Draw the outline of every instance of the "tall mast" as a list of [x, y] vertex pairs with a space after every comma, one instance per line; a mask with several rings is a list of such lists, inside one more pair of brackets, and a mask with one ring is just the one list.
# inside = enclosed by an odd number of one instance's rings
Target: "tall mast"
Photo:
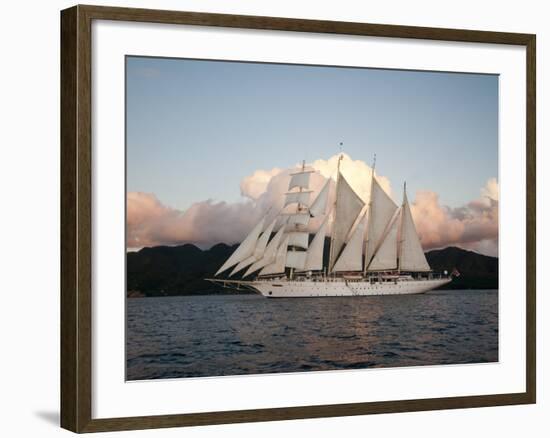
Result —
[[329, 259], [328, 272], [330, 272], [333, 264], [334, 250], [333, 240], [334, 241], [335, 228], [336, 212], [338, 188], [340, 173], [340, 163], [343, 158], [343, 154], [341, 153], [338, 159], [337, 166], [337, 176], [336, 181], [335, 198], [334, 205], [332, 210], [333, 220], [331, 231], [330, 247], [329, 254]]
[[404, 182], [403, 195], [403, 200], [400, 215], [399, 239], [397, 243], [398, 244], [398, 248], [397, 255], [398, 253], [397, 264], [397, 268], [399, 274], [401, 270], [401, 256], [402, 252], [403, 234], [403, 224], [404, 226], [403, 214], [405, 206], [405, 203], [407, 199], [406, 194], [406, 181]]
[[[294, 268], [291, 267], [290, 270], [289, 276], [291, 280], [293, 278]], [[299, 202], [297, 204], [296, 211], [297, 215], [301, 210], [301, 205]], [[305, 160], [303, 160], [302, 163], [302, 172], [306, 171], [305, 170]], [[303, 190], [301, 186], [300, 185], [299, 189], [300, 194]], [[298, 224], [295, 224], [294, 229], [295, 227], [295, 231], [298, 227]], [[294, 247], [293, 250], [294, 252]]]
[[[374, 181], [374, 176], [376, 161], [376, 154], [374, 154], [373, 163], [371, 170], [371, 182], [369, 200], [368, 211], [367, 226], [367, 230], [371, 221], [372, 213], [372, 201]], [[370, 256], [367, 252], [368, 246], [368, 241], [370, 238], [367, 231], [367, 240], [365, 242], [365, 257], [364, 264], [363, 275], [366, 275], [367, 268], [370, 260], [366, 258]]]

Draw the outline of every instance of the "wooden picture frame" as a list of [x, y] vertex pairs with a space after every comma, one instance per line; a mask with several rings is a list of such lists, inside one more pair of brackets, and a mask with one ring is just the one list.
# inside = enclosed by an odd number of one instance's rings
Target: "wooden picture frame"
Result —
[[[76, 6], [61, 12], [61, 426], [75, 432], [90, 432], [264, 421], [372, 414], [536, 403], [536, 271], [535, 223], [536, 213], [535, 101], [536, 80], [535, 75], [536, 35], [526, 34], [433, 28], [265, 17], [88, 6]], [[483, 43], [525, 46], [526, 50], [526, 150], [527, 174], [526, 299], [526, 392], [518, 393], [374, 402], [186, 414], [92, 419], [92, 256], [92, 185], [91, 126], [92, 108], [91, 79], [92, 63], [92, 20], [108, 20], [303, 32]]]

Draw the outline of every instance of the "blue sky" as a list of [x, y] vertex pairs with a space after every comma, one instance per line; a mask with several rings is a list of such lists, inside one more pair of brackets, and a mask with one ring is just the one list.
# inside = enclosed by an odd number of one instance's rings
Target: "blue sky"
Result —
[[372, 163], [373, 153], [377, 153], [377, 170], [398, 188], [405, 179], [412, 200], [417, 190], [430, 190], [439, 193], [441, 204], [456, 207], [475, 199], [489, 178], [498, 176], [498, 76], [490, 75], [269, 64], [127, 57], [127, 190], [153, 193], [164, 204], [182, 211], [195, 202], [210, 199], [232, 202], [241, 199], [239, 182], [258, 169], [285, 168], [303, 160], [327, 159], [339, 152], [339, 143], [344, 142], [344, 151], [354, 159]]

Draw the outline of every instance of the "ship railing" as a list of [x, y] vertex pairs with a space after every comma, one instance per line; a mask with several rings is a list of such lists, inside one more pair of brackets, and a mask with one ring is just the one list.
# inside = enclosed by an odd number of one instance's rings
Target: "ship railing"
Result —
[[[401, 281], [428, 280], [448, 279], [451, 276], [446, 272], [426, 271], [428, 272], [413, 272], [405, 271], [392, 270], [388, 271], [383, 271], [369, 272], [366, 276], [360, 275], [356, 272], [344, 272], [336, 274], [326, 274], [321, 271], [317, 272], [301, 272], [294, 275], [292, 281], [302, 282], [306, 281], [321, 282], [336, 282], [344, 280], [351, 282], [356, 282], [368, 280], [379, 282], [395, 281], [397, 280]], [[269, 282], [280, 280], [287, 279], [286, 275], [279, 274], [270, 276], [257, 277], [254, 281]]]

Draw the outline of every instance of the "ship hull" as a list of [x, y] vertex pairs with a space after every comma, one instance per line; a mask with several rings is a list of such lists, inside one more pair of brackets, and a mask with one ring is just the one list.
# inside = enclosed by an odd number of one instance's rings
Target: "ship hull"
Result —
[[324, 281], [299, 281], [285, 280], [279, 281], [275, 280], [271, 281], [253, 281], [249, 283], [250, 288], [264, 296], [270, 298], [326, 297], [347, 296], [367, 296], [390, 295], [421, 294], [439, 287], [450, 282], [452, 279], [445, 278], [443, 279], [430, 279], [398, 281], [394, 282], [372, 283], [368, 281], [347, 281], [343, 279], [337, 279]]

